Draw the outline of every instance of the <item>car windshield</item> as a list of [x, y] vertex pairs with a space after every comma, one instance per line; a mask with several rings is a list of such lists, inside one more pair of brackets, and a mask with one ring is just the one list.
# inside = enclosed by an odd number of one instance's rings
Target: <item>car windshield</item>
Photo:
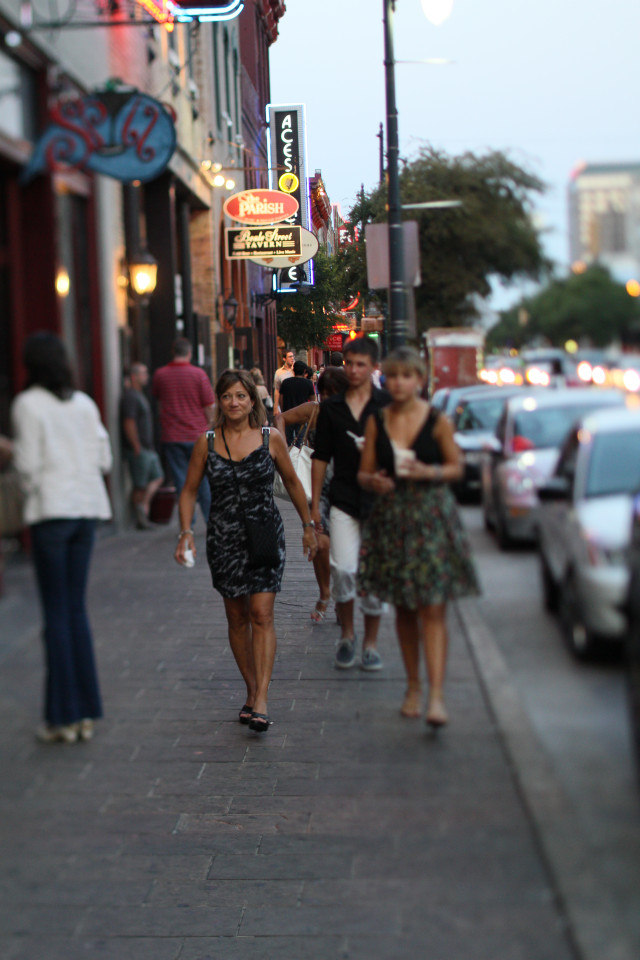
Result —
[[455, 430], [459, 432], [494, 431], [504, 407], [504, 397], [492, 397], [460, 402], [455, 409], [453, 420]]
[[595, 437], [590, 458], [586, 488], [586, 496], [591, 497], [613, 495], [621, 493], [632, 493], [640, 488], [640, 433], [638, 429], [601, 434]]
[[551, 407], [538, 407], [532, 410], [519, 410], [514, 419], [514, 448], [519, 450], [543, 448], [556, 448], [561, 446], [571, 426], [579, 417], [583, 416], [591, 410], [604, 406], [598, 403], [590, 404], [583, 403]]

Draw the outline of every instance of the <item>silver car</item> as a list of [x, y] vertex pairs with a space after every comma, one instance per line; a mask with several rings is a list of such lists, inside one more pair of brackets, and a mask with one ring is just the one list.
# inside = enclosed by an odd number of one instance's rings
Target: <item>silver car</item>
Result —
[[556, 465], [560, 449], [568, 432], [575, 421], [592, 410], [608, 406], [624, 406], [625, 396], [622, 391], [590, 388], [560, 388], [552, 390], [541, 388], [536, 390], [522, 390], [518, 395], [507, 399], [494, 436], [484, 447], [481, 473], [482, 502], [485, 525], [495, 531], [500, 547], [505, 550], [516, 541], [535, 541], [537, 530], [536, 512], [538, 505], [537, 488], [550, 477]]
[[538, 513], [539, 550], [545, 605], [549, 610], [559, 610], [565, 637], [570, 648], [577, 657], [584, 658], [594, 654], [603, 641], [622, 641], [627, 629], [626, 605], [629, 580], [628, 554], [632, 525], [634, 492], [640, 488], [640, 408], [599, 410], [585, 417], [571, 431], [563, 448], [553, 477], [538, 491], [541, 503]]

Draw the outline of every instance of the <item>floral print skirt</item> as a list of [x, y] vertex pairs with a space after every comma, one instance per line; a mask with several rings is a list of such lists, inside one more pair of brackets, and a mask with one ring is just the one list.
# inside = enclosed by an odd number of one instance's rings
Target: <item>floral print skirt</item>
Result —
[[459, 516], [455, 499], [449, 487], [444, 484], [432, 485], [413, 481], [399, 481], [391, 494], [377, 497], [372, 511], [364, 526], [358, 573], [358, 591], [360, 595], [373, 595], [384, 601], [413, 610], [427, 605], [444, 603], [450, 599], [479, 593], [479, 587], [468, 541]]

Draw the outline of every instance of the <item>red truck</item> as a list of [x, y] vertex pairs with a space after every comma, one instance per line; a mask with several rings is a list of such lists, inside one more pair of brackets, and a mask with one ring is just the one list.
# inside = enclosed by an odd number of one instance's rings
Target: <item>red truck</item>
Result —
[[482, 368], [485, 336], [484, 332], [475, 328], [459, 327], [457, 328], [432, 328], [423, 335], [429, 374], [429, 394], [433, 395], [436, 390], [453, 387], [470, 386], [478, 384], [478, 372]]

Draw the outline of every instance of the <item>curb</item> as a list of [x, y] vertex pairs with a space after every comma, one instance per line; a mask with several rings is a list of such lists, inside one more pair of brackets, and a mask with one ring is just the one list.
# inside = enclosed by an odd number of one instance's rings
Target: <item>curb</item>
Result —
[[596, 855], [572, 805], [558, 781], [551, 762], [540, 742], [524, 709], [507, 665], [480, 612], [477, 600], [467, 599], [453, 604], [464, 637], [470, 650], [474, 665], [521, 797], [529, 816], [568, 927], [567, 933], [577, 955], [582, 960], [637, 960], [637, 952], [624, 929], [625, 921], [599, 872]]

